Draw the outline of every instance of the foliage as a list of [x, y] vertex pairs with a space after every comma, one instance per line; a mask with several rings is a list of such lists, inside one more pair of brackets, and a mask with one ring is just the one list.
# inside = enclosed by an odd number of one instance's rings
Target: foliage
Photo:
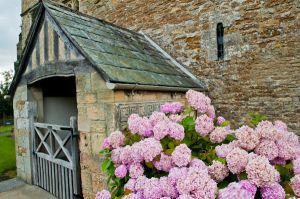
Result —
[[[180, 195], [188, 194], [195, 198], [216, 198], [218, 193], [220, 198], [232, 198], [235, 193], [237, 198], [243, 198], [246, 194], [248, 198], [267, 198], [272, 194], [281, 199], [285, 194], [291, 196], [295, 195], [294, 191], [299, 186], [294, 176], [300, 174], [300, 158], [297, 154], [296, 149], [300, 149], [300, 145], [296, 135], [287, 131], [287, 125], [281, 121], [269, 122], [266, 117], [256, 113], [248, 113], [251, 118], [251, 122], [255, 128], [244, 126], [236, 130], [230, 130], [230, 122], [221, 117], [216, 118], [213, 108], [208, 97], [201, 93], [189, 91], [186, 95], [189, 106], [184, 107], [175, 102], [164, 104], [160, 112], [155, 112], [149, 117], [143, 117], [133, 114], [128, 118], [128, 127], [125, 132], [116, 131], [105, 139], [100, 153], [104, 159], [100, 168], [108, 174], [108, 187], [112, 198], [141, 198], [141, 194], [145, 198], [159, 198], [164, 197], [176, 198]], [[142, 190], [130, 186], [132, 182], [136, 182], [140, 178], [145, 181]], [[171, 179], [170, 185], [160, 185], [162, 179]], [[174, 183], [173, 174], [176, 169], [182, 170], [177, 174], [177, 178]], [[189, 181], [188, 175], [198, 178], [198, 180]], [[102, 193], [97, 194], [96, 198], [106, 199]], [[166, 193], [165, 189], [174, 189], [173, 193]], [[142, 173], [137, 172], [137, 168], [142, 169]], [[289, 182], [294, 181], [295, 186]], [[204, 183], [207, 187], [201, 187]], [[276, 189], [271, 186], [276, 185]], [[184, 175], [180, 174], [185, 171]], [[188, 187], [196, 187], [192, 189]]]
[[13, 111], [12, 104], [12, 100], [11, 98], [7, 98], [5, 97], [9, 95], [9, 87], [11, 83], [13, 76], [13, 72], [11, 71], [4, 71], [6, 72], [0, 73], [0, 77], [1, 75], [3, 79], [3, 81], [0, 81], [0, 114], [12, 115]]
[[14, 170], [16, 166], [16, 161], [15, 146], [15, 142], [12, 138], [8, 137], [0, 137], [0, 176], [4, 174], [4, 172], [11, 170]]
[[12, 131], [13, 127], [13, 125], [10, 125], [6, 126], [0, 126], [0, 134], [3, 133], [8, 133]]
[[253, 112], [249, 112], [248, 114], [250, 118], [251, 118], [250, 123], [255, 126], [259, 123], [264, 120], [265, 120], [269, 119], [265, 116], [261, 114]]

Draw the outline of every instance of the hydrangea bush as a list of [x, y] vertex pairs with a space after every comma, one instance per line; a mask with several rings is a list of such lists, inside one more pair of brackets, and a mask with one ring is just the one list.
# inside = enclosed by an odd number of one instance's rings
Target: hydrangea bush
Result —
[[225, 199], [250, 199], [254, 198], [273, 199], [283, 199], [287, 197], [300, 197], [300, 146], [297, 135], [288, 131], [286, 124], [281, 121], [270, 122], [265, 120], [256, 123], [255, 128], [245, 125], [235, 130], [230, 128], [230, 122], [220, 116], [216, 117], [214, 108], [209, 97], [199, 92], [189, 90], [186, 94], [188, 106], [184, 107], [180, 102], [167, 103], [161, 106], [160, 112], [153, 112], [150, 117], [142, 117], [136, 114], [131, 115], [128, 120], [128, 128], [125, 132], [116, 131], [104, 140], [101, 153], [105, 158], [102, 164], [102, 168], [108, 175], [108, 189], [97, 193], [96, 199], [122, 198], [127, 199], [176, 199], [212, 199], [216, 198]]

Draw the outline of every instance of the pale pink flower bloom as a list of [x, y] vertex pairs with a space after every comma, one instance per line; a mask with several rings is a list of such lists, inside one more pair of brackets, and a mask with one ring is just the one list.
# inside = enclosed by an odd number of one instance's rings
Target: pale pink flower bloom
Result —
[[110, 145], [113, 147], [111, 148], [117, 148], [123, 146], [125, 143], [125, 137], [122, 133], [121, 131], [116, 131], [112, 133], [111, 133], [109, 137], [108, 137]]
[[239, 146], [244, 149], [248, 151], [250, 151], [254, 149], [259, 143], [259, 137], [257, 133], [251, 128], [247, 126], [242, 126], [242, 127], [237, 130], [236, 130], [235, 134], [238, 141]]
[[229, 169], [226, 167], [227, 166], [218, 161], [213, 160], [213, 161], [212, 165], [208, 167], [208, 172], [211, 177], [217, 182], [220, 182], [224, 180], [229, 174]]
[[134, 164], [131, 164], [129, 170], [129, 175], [130, 177], [136, 179], [134, 178], [138, 178], [138, 177], [143, 175], [144, 173], [144, 169], [142, 165], [138, 163]]
[[164, 154], [165, 153], [161, 153], [160, 158], [160, 160], [159, 161], [155, 161], [154, 164], [155, 168], [159, 170], [166, 171], [164, 172], [169, 172], [169, 171], [173, 166], [172, 157]]
[[182, 167], [188, 165], [191, 160], [191, 151], [187, 146], [186, 144], [180, 144], [180, 145], [176, 147], [171, 156], [174, 164], [180, 167]]
[[291, 177], [291, 184], [290, 184], [296, 196], [300, 197], [300, 175], [299, 174], [295, 175], [292, 179]]
[[270, 160], [272, 160], [278, 157], [278, 148], [274, 141], [265, 139], [264, 139], [260, 141], [260, 142], [255, 149], [255, 153], [259, 155], [265, 156], [266, 157]]
[[248, 162], [248, 155], [247, 151], [244, 150], [239, 148], [235, 148], [226, 156], [226, 160], [228, 168], [233, 174], [237, 174], [242, 172], [244, 171], [246, 166]]
[[279, 172], [275, 169], [275, 167], [270, 164], [268, 159], [266, 157], [255, 155], [253, 155], [252, 158], [249, 158], [249, 161], [246, 167], [246, 171], [248, 180], [254, 184], [259, 187], [264, 186], [269, 186], [277, 182], [279, 182], [280, 178]]
[[209, 137], [211, 141], [211, 142], [216, 143], [220, 143], [224, 141], [228, 134], [229, 136], [230, 132], [230, 131], [227, 130], [226, 127], [217, 127], [210, 133]]
[[111, 199], [111, 195], [109, 191], [105, 190], [104, 190], [100, 192], [97, 192], [95, 199]]
[[202, 115], [198, 117], [197, 117], [196, 121], [196, 125], [195, 128], [196, 132], [200, 134], [201, 136], [205, 136], [212, 132], [214, 130], [214, 126], [213, 119], [212, 119], [206, 115]]

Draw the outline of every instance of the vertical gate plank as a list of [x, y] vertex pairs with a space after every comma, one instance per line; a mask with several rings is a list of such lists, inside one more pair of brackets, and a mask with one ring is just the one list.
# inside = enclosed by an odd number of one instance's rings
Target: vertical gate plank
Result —
[[58, 197], [58, 178], [57, 169], [57, 165], [54, 163], [53, 162], [54, 166], [54, 181], [55, 185], [54, 183], [55, 187], [55, 191], [53, 192], [55, 192], [55, 196]]
[[52, 176], [52, 170], [51, 163], [52, 162], [48, 161], [48, 165], [49, 173], [48, 177], [49, 181], [49, 191], [52, 195], [53, 192], [52, 187], [53, 187]]
[[43, 168], [42, 159], [40, 158], [39, 157], [40, 161], [40, 168], [41, 182], [41, 187], [43, 187], [44, 186], [43, 181]]
[[79, 135], [77, 125], [77, 121], [76, 117], [71, 117], [70, 120], [70, 125], [72, 128], [72, 145], [71, 150], [72, 155], [73, 177], [73, 184], [74, 190], [73, 188], [73, 193], [78, 196], [81, 194], [81, 182], [80, 171], [80, 167], [79, 154], [80, 154], [79, 150], [78, 137]]
[[41, 181], [40, 183], [41, 178], [40, 171], [40, 160], [38, 156], [37, 159], [37, 167], [38, 181], [38, 186], [41, 186]]
[[42, 165], [43, 169], [42, 171], [43, 173], [43, 187], [45, 190], [46, 184], [46, 175], [45, 170], [46, 172], [45, 165], [45, 159], [42, 159], [42, 163], [43, 167]]
[[63, 199], [67, 198], [66, 197], [66, 193], [65, 188], [66, 188], [65, 181], [65, 174], [64, 167], [61, 167], [62, 171], [62, 176], [61, 174], [62, 178], [62, 185], [63, 195]]
[[72, 174], [72, 170], [68, 169], [69, 171], [69, 188], [70, 198], [73, 199], [73, 185]]
[[52, 194], [55, 195], [56, 194], [55, 191], [55, 186], [56, 182], [55, 181], [54, 168], [54, 164], [55, 163], [51, 162], [51, 169], [52, 177], [51, 175], [52, 181]]
[[65, 168], [65, 176], [66, 188], [65, 193], [66, 191], [66, 198], [69, 199], [70, 199], [69, 194], [69, 181], [68, 174], [68, 170], [69, 169]]
[[45, 176], [46, 174], [45, 179], [46, 184], [45, 188], [49, 193], [49, 171], [48, 164], [48, 160], [44, 160], [45, 162]]
[[63, 194], [62, 183], [62, 178], [61, 174], [62, 174], [61, 170], [61, 166], [59, 164], [58, 169], [58, 177], [60, 186], [59, 187], [59, 198], [63, 198], [62, 192]]

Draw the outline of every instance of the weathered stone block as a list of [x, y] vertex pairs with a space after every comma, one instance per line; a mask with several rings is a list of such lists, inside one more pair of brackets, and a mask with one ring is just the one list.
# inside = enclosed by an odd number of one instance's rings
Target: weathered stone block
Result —
[[81, 175], [82, 189], [91, 193], [92, 191], [92, 177], [90, 172], [85, 171], [81, 171]]
[[106, 82], [102, 79], [98, 72], [93, 72], [91, 75], [92, 90], [95, 92], [103, 91], [108, 90], [107, 85], [106, 87]]
[[106, 119], [104, 118], [105, 112], [104, 114], [104, 109], [103, 105], [99, 104], [95, 104], [93, 105], [88, 105], [87, 108], [87, 118], [91, 120], [102, 120]]
[[102, 149], [100, 148], [102, 144], [104, 139], [107, 136], [104, 134], [95, 133], [91, 135], [91, 140], [92, 150], [92, 154], [94, 155], [98, 155], [100, 150]]
[[104, 175], [96, 173], [93, 173], [92, 176], [92, 181], [93, 193], [97, 193], [97, 192], [107, 188], [107, 187], [106, 183], [107, 179]]
[[30, 130], [30, 124], [29, 119], [19, 118], [17, 118], [16, 123], [17, 121], [16, 126], [16, 128], [20, 129], [29, 130]]

